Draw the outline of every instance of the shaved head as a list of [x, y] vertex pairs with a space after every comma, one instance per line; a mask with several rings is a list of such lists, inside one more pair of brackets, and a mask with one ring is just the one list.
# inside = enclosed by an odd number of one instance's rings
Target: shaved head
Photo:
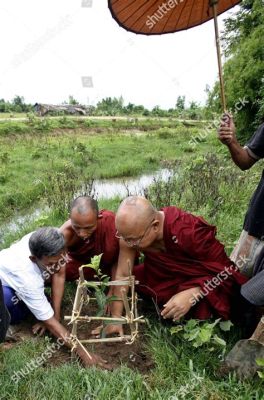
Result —
[[149, 224], [151, 220], [155, 218], [157, 211], [153, 206], [146, 198], [139, 196], [131, 196], [122, 201], [116, 214], [116, 227], [119, 232], [127, 234], [136, 234]]
[[96, 230], [97, 226], [97, 222], [99, 215], [98, 204], [96, 200], [89, 196], [80, 196], [75, 199], [72, 204], [71, 209], [70, 215], [71, 223], [73, 229], [77, 235], [84, 240], [90, 237]]
[[98, 205], [98, 204], [96, 200], [89, 196], [79, 196], [72, 202], [71, 209], [70, 213], [76, 212], [81, 215], [89, 214], [92, 210], [97, 216], [99, 212]]

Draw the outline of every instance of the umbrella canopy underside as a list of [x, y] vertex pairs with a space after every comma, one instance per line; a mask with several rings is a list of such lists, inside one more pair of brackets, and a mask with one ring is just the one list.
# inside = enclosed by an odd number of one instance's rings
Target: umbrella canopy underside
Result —
[[[136, 33], [148, 35], [171, 33], [182, 30], [188, 29], [201, 24], [213, 18], [213, 11], [209, 4], [208, 0], [108, 0], [110, 10], [114, 19], [118, 22], [118, 24], [127, 30]], [[218, 0], [217, 5], [217, 13], [218, 15], [224, 12], [239, 3], [241, 0]]]

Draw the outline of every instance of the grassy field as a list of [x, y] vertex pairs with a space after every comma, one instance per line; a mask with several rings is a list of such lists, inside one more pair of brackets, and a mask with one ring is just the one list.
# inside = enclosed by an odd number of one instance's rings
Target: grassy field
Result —
[[186, 146], [186, 135], [197, 133], [198, 128], [189, 129], [176, 121], [168, 121], [146, 120], [136, 123], [126, 121], [82, 120], [78, 121], [61, 117], [60, 119], [30, 120], [26, 122], [0, 122], [0, 222], [5, 219], [16, 211], [21, 210], [43, 199], [49, 190], [50, 180], [60, 174], [60, 180], [74, 181], [76, 185], [91, 179], [121, 177], [138, 175], [143, 172], [157, 170], [161, 164], [181, 158], [181, 154], [191, 150]]
[[[249, 200], [258, 181], [263, 166], [259, 163], [247, 172], [240, 172], [231, 162], [226, 148], [218, 143], [215, 131], [195, 126], [187, 126], [177, 121], [147, 120], [135, 122], [127, 121], [78, 121], [66, 118], [53, 120], [0, 123], [0, 156], [1, 160], [0, 175], [0, 219], [3, 223], [16, 212], [42, 204], [52, 207], [34, 221], [14, 233], [5, 232], [2, 248], [24, 234], [42, 225], [60, 225], [67, 216], [67, 202], [63, 199], [76, 193], [82, 184], [94, 178], [104, 178], [134, 176], [168, 167], [174, 170], [174, 175], [167, 184], [158, 180], [149, 191], [149, 196], [157, 206], [174, 204], [194, 213], [203, 216], [211, 223], [217, 225], [219, 239], [225, 243], [229, 253], [239, 235]], [[146, 350], [153, 358], [156, 367], [144, 375], [123, 365], [111, 373], [94, 369], [85, 370], [77, 364], [66, 364], [57, 366], [45, 365], [35, 369], [17, 384], [12, 383], [10, 379], [14, 371], [21, 369], [30, 360], [42, 354], [47, 345], [47, 340], [27, 341], [6, 351], [0, 351], [0, 400], [46, 400], [63, 399], [67, 400], [116, 399], [139, 400], [150, 399], [175, 400], [179, 399], [202, 400], [264, 400], [264, 385], [258, 377], [241, 383], [233, 374], [224, 378], [217, 375], [224, 350], [228, 351], [240, 336], [240, 331], [233, 327], [230, 332], [216, 332], [227, 341], [227, 346], [213, 345], [211, 341], [196, 349], [180, 332], [171, 336], [170, 325], [162, 326], [155, 316], [150, 316], [151, 326], [145, 329]], [[100, 199], [100, 206], [116, 210], [120, 199], [115, 198], [110, 200]]]

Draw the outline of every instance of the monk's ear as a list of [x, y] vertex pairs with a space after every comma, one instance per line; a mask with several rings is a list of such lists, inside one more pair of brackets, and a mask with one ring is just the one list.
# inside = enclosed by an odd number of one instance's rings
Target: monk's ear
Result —
[[32, 262], [36, 263], [37, 259], [35, 256], [30, 255], [29, 258]]
[[160, 222], [158, 220], [154, 220], [153, 223], [153, 225], [152, 225], [155, 231], [157, 231], [159, 228]]

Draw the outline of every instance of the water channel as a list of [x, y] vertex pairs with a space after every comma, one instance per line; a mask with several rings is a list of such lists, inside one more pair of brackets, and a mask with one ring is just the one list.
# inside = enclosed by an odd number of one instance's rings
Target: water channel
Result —
[[[143, 194], [143, 189], [151, 185], [154, 179], [160, 179], [163, 181], [167, 181], [172, 175], [172, 171], [168, 169], [161, 169], [153, 173], [147, 174], [143, 174], [137, 177], [106, 179], [94, 180], [93, 191], [98, 199], [108, 199], [116, 197], [125, 198], [128, 192], [134, 194]], [[37, 218], [49, 211], [47, 207], [42, 207], [28, 210], [24, 213], [19, 213], [0, 227], [0, 245], [3, 241], [3, 237], [6, 232], [12, 232], [14, 233]]]

